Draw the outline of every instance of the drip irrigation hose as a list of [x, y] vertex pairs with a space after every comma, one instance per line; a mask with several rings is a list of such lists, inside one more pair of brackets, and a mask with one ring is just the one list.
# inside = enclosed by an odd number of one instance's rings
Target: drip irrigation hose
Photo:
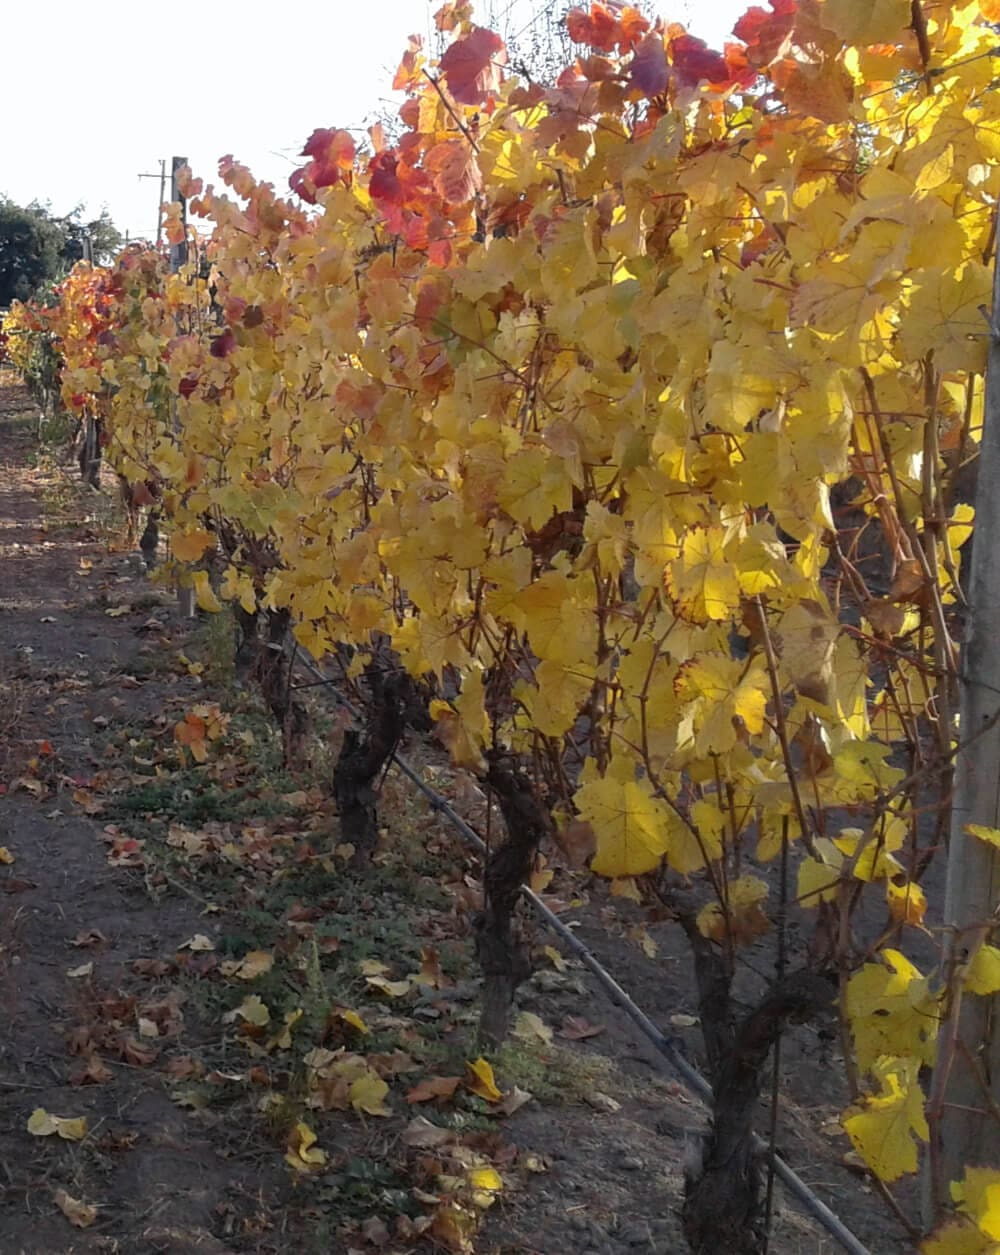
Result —
[[[624, 1012], [691, 1090], [706, 1106], [711, 1107], [713, 1092], [709, 1083], [685, 1056], [683, 1044], [678, 1037], [663, 1033], [564, 922], [526, 885], [520, 890], [538, 916], [565, 944], [592, 974], [614, 1006]], [[869, 1250], [859, 1240], [776, 1152], [773, 1156], [774, 1172], [805, 1209], [849, 1255], [870, 1255]], [[443, 815], [464, 838], [481, 853], [488, 853], [486, 843], [441, 794], [431, 787], [402, 756], [394, 752], [391, 758], [397, 768], [425, 796], [433, 810]], [[358, 718], [359, 710], [338, 691], [336, 679], [328, 676], [295, 646], [292, 657], [293, 667], [297, 662], [314, 677], [315, 684], [301, 687], [329, 687], [333, 700]], [[770, 1147], [755, 1133], [752, 1141], [756, 1150], [770, 1156]]]

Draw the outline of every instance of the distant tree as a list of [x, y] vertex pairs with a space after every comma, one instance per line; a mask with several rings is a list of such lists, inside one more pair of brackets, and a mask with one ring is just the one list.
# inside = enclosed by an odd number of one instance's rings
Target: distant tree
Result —
[[0, 307], [8, 306], [15, 299], [27, 299], [47, 283], [59, 277], [64, 266], [65, 231], [37, 206], [21, 207], [6, 199], [0, 199]]
[[82, 217], [82, 206], [78, 206], [70, 215], [56, 220], [64, 229], [66, 237], [63, 256], [70, 262], [86, 258], [101, 266], [114, 260], [123, 245], [123, 237], [112, 221], [108, 210], [104, 208], [96, 219], [84, 221]]
[[122, 243], [122, 237], [114, 225], [106, 209], [96, 218], [88, 221], [83, 218], [83, 206], [78, 206], [64, 217], [54, 217], [48, 207], [34, 203], [23, 208], [0, 196], [0, 307], [6, 307], [15, 299], [27, 299], [64, 275], [77, 260], [85, 259], [100, 264], [113, 260]]

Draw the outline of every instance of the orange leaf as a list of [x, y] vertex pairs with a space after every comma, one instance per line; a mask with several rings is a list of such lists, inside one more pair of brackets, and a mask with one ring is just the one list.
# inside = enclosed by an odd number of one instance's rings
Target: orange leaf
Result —
[[413, 1104], [436, 1100], [445, 1101], [452, 1098], [461, 1080], [459, 1077], [430, 1077], [419, 1083], [407, 1093], [406, 1100], [409, 1104]]

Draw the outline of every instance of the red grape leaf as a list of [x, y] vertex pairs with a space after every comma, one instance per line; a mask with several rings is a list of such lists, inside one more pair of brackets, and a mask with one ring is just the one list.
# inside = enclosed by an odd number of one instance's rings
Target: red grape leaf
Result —
[[507, 55], [503, 40], [494, 32], [482, 27], [473, 27], [469, 34], [457, 40], [448, 47], [440, 61], [440, 70], [452, 95], [457, 102], [468, 105], [478, 105], [499, 90], [501, 80], [500, 66], [507, 63]]

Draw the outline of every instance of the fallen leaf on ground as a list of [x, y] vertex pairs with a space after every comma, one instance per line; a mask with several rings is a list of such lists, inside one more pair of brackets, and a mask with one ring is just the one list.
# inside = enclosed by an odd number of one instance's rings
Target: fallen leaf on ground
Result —
[[297, 1171], [306, 1173], [320, 1170], [326, 1163], [326, 1152], [316, 1146], [317, 1136], [305, 1122], [298, 1122], [289, 1136], [285, 1158], [291, 1167]]
[[374, 1116], [390, 1116], [393, 1112], [384, 1104], [384, 1099], [389, 1090], [387, 1083], [370, 1070], [350, 1084], [348, 1095], [351, 1105], [358, 1111]]
[[564, 956], [553, 946], [549, 945], [544, 947], [543, 952], [557, 971], [562, 972], [568, 968], [568, 963]]
[[100, 1057], [92, 1053], [88, 1058], [85, 1067], [72, 1075], [70, 1079], [71, 1084], [77, 1086], [89, 1084], [103, 1084], [113, 1079], [113, 1074]]
[[535, 1097], [529, 1092], [514, 1085], [512, 1090], [504, 1096], [502, 1100], [495, 1109], [498, 1114], [509, 1117]]
[[178, 949], [188, 949], [194, 952], [200, 952], [213, 951], [215, 947], [214, 943], [206, 936], [202, 934], [196, 934], [180, 945]]
[[93, 1223], [97, 1215], [97, 1207], [73, 1197], [61, 1188], [54, 1192], [54, 1202], [74, 1227], [85, 1228]]
[[413, 979], [415, 984], [436, 989], [441, 989], [446, 982], [441, 970], [438, 953], [434, 948], [426, 948], [421, 951], [421, 967], [419, 972]]
[[43, 1108], [39, 1107], [34, 1110], [27, 1123], [27, 1131], [35, 1136], [42, 1137], [56, 1135], [65, 1140], [80, 1141], [86, 1136], [87, 1122], [85, 1117], [60, 1117], [50, 1114]]
[[614, 1099], [600, 1091], [593, 1091], [584, 1095], [585, 1101], [596, 1110], [610, 1113], [614, 1113], [620, 1110], [621, 1104]]
[[473, 1093], [492, 1103], [501, 1101], [502, 1097], [501, 1091], [497, 1088], [492, 1067], [487, 1060], [481, 1057], [473, 1063], [466, 1062], [466, 1072], [465, 1085]]
[[539, 1041], [546, 1045], [551, 1045], [553, 1038], [553, 1031], [538, 1015], [533, 1012], [525, 1010], [518, 1013], [511, 1030], [513, 1036], [525, 1041]]
[[455, 1136], [454, 1131], [436, 1126], [421, 1115], [411, 1120], [402, 1134], [401, 1139], [405, 1146], [416, 1149], [431, 1149], [439, 1147], [450, 1141]]
[[499, 1173], [492, 1166], [481, 1166], [470, 1169], [468, 1173], [468, 1180], [474, 1189], [488, 1191], [492, 1193], [499, 1193], [503, 1187], [503, 1182]]
[[94, 965], [92, 961], [66, 970], [66, 976], [70, 978], [85, 978], [93, 975]]
[[35, 777], [23, 776], [16, 779], [11, 786], [13, 790], [22, 789], [38, 797], [42, 796], [46, 791], [44, 783]]
[[366, 1035], [370, 1034], [370, 1029], [359, 1014], [355, 1011], [343, 1008], [338, 1010], [337, 1014], [338, 1018], [346, 1024], [360, 1033]]
[[0, 846], [0, 864], [9, 865], [15, 863], [15, 857], [6, 846]]
[[448, 1077], [434, 1076], [420, 1082], [407, 1093], [406, 1098], [407, 1103], [412, 1104], [438, 1100], [446, 1100], [452, 1098], [461, 1081], [461, 1077]]
[[232, 1023], [238, 1018], [251, 1025], [258, 1027], [265, 1027], [270, 1021], [270, 1011], [258, 995], [250, 995], [238, 1007], [223, 1016], [223, 1023]]
[[129, 1036], [125, 1041], [122, 1048], [123, 1059], [132, 1066], [141, 1067], [151, 1066], [159, 1056], [159, 1052], [156, 1048], [141, 1042], [134, 1036]]
[[248, 952], [241, 960], [222, 964], [220, 970], [223, 975], [228, 976], [232, 975], [242, 980], [251, 981], [271, 971], [273, 967], [273, 956], [269, 951], [255, 950]]
[[361, 1224], [361, 1231], [367, 1242], [374, 1246], [379, 1247], [388, 1245], [391, 1240], [391, 1235], [387, 1226], [381, 1218], [376, 1216], [371, 1216]]
[[406, 979], [393, 981], [379, 975], [365, 977], [367, 984], [393, 998], [405, 996], [412, 988], [410, 980]]
[[583, 1017], [577, 1016], [565, 1016], [560, 1031], [560, 1036], [572, 1040], [584, 1040], [596, 1036], [605, 1031], [605, 1025], [593, 1025]]

